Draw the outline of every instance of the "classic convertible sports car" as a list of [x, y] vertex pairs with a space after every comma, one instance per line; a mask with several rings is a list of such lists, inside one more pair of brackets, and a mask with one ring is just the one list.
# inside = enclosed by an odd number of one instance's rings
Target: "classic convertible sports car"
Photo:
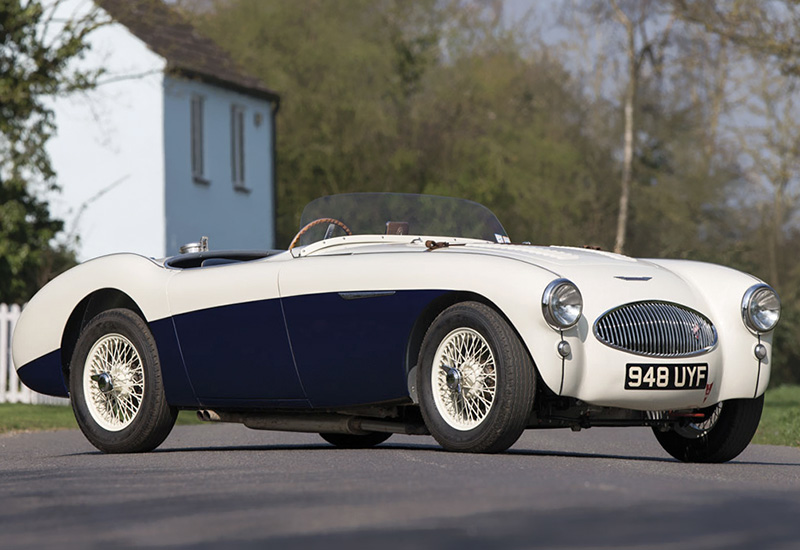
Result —
[[778, 295], [760, 279], [728, 268], [691, 261], [635, 259], [599, 250], [512, 243], [496, 217], [485, 207], [466, 200], [418, 195], [365, 193], [322, 197], [305, 208], [300, 231], [286, 251], [209, 251], [205, 239], [164, 260], [124, 253], [105, 256], [77, 266], [46, 285], [26, 306], [14, 333], [13, 356], [21, 380], [37, 392], [70, 397], [78, 424], [91, 443], [104, 452], [141, 452], [155, 448], [169, 435], [179, 409], [196, 410], [202, 420], [240, 423], [258, 429], [316, 432], [339, 447], [369, 447], [385, 441], [392, 433], [431, 434], [446, 450], [495, 453], [511, 447], [526, 428], [589, 428], [595, 426], [650, 426], [663, 449], [681, 461], [721, 462], [733, 459], [748, 445], [758, 425], [770, 372], [772, 332], [781, 315]]

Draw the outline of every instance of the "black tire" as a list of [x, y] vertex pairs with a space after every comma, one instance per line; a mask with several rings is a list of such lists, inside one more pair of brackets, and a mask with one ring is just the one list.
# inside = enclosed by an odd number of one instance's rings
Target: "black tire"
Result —
[[[138, 315], [127, 309], [112, 309], [91, 319], [79, 336], [72, 358], [69, 380], [72, 407], [79, 427], [90, 442], [101, 451], [108, 453], [129, 453], [150, 451], [162, 443], [170, 433], [177, 416], [177, 409], [168, 405], [164, 391], [156, 343], [146, 324]], [[86, 375], [91, 378], [93, 371], [98, 379], [84, 379], [90, 352], [99, 366]], [[115, 354], [126, 353], [127, 363], [114, 360]], [[111, 386], [105, 393], [99, 386], [110, 381]], [[101, 372], [108, 374], [105, 380], [100, 380]], [[99, 402], [92, 399], [93, 391]], [[129, 417], [119, 420], [122, 415]], [[84, 390], [88, 387], [90, 395]]]
[[[480, 453], [502, 452], [515, 443], [527, 425], [533, 407], [536, 381], [535, 369], [530, 357], [518, 336], [501, 315], [488, 306], [477, 302], [463, 302], [447, 308], [433, 321], [424, 338], [419, 355], [417, 378], [420, 407], [425, 423], [432, 435], [443, 448], [453, 451]], [[482, 349], [484, 342], [492, 352], [494, 369], [485, 366], [478, 370], [470, 364], [471, 358], [452, 365], [434, 363], [441, 346], [444, 353], [448, 348], [448, 342], [456, 342], [462, 334], [476, 342], [475, 349]], [[473, 413], [477, 418], [465, 419], [462, 427], [453, 426], [459, 421], [457, 407], [466, 414]], [[474, 352], [485, 364], [492, 364], [487, 355]], [[483, 382], [473, 382], [477, 375], [485, 376]], [[452, 411], [447, 410], [447, 399], [454, 406]], [[484, 396], [489, 405], [481, 404]], [[436, 368], [437, 381], [432, 380]], [[472, 410], [466, 405], [471, 402]]]
[[334, 433], [320, 433], [319, 435], [327, 442], [337, 447], [347, 449], [363, 449], [373, 447], [382, 443], [391, 437], [392, 433], [375, 432], [361, 435]]
[[702, 424], [677, 427], [665, 432], [653, 428], [656, 438], [664, 450], [675, 458], [683, 462], [706, 463], [722, 463], [734, 459], [749, 445], [758, 427], [763, 407], [764, 395], [754, 399], [743, 399], [731, 400], [720, 403], [719, 414], [715, 422], [707, 428]]

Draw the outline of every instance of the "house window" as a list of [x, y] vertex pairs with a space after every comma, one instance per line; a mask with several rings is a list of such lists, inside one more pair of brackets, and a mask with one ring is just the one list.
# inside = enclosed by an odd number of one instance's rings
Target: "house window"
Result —
[[244, 138], [245, 130], [244, 126], [245, 116], [244, 108], [234, 104], [231, 108], [231, 161], [232, 179], [235, 190], [247, 190], [245, 183], [245, 167]]
[[191, 98], [191, 118], [190, 122], [191, 142], [191, 159], [192, 173], [194, 181], [198, 183], [209, 183], [205, 178], [204, 161], [204, 97], [194, 94]]

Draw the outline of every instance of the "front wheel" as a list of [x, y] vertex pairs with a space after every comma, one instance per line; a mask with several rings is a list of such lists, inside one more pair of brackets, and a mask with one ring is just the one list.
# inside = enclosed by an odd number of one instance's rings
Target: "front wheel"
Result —
[[421, 411], [426, 425], [438, 443], [447, 450], [490, 453], [503, 451], [515, 443], [527, 425], [533, 407], [536, 377], [533, 363], [518, 336], [499, 313], [487, 305], [476, 302], [465, 302], [448, 307], [433, 321], [424, 338], [419, 357], [417, 378]]
[[701, 421], [674, 427], [667, 432], [654, 428], [656, 438], [664, 450], [676, 459], [685, 462], [710, 463], [720, 463], [729, 461], [738, 456], [750, 443], [757, 429], [763, 408], [764, 396], [753, 399], [741, 399], [725, 401], [704, 410], [705, 416]]
[[127, 309], [113, 309], [94, 317], [81, 332], [72, 357], [70, 373], [70, 390], [72, 407], [80, 429], [94, 446], [106, 453], [124, 453], [149, 451], [161, 444], [171, 431], [177, 416], [177, 409], [168, 405], [164, 391], [158, 354], [155, 341], [146, 324], [138, 315]]

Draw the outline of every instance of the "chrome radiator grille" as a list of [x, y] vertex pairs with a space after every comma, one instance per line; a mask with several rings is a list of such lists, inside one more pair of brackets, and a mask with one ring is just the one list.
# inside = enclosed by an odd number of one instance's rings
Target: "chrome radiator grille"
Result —
[[595, 336], [602, 342], [614, 348], [640, 355], [656, 357], [686, 357], [700, 354], [713, 348], [717, 341], [717, 334], [712, 322], [702, 315], [688, 308], [666, 302], [654, 301], [627, 304], [606, 312], [595, 322], [594, 329]]

